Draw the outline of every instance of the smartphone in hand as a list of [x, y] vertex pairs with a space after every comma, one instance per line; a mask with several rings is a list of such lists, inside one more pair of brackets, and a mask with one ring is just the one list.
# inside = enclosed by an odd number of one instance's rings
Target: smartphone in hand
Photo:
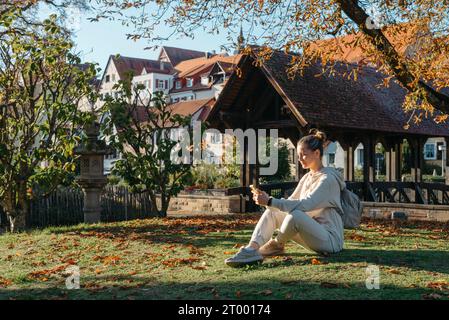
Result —
[[258, 194], [262, 192], [261, 190], [257, 188], [253, 185], [248, 186], [250, 187], [252, 193], [254, 194]]

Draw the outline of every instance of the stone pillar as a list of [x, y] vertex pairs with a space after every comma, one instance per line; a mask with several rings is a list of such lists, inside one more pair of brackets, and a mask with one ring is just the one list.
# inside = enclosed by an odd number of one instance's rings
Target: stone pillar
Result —
[[88, 137], [87, 141], [75, 149], [75, 154], [80, 155], [80, 174], [76, 179], [77, 183], [82, 187], [84, 195], [84, 205], [83, 210], [85, 223], [93, 223], [100, 222], [102, 207], [101, 209], [100, 197], [103, 189], [107, 182], [106, 176], [104, 174], [104, 155], [108, 152], [104, 141], [98, 140], [99, 129], [99, 125], [97, 122], [86, 127], [85, 130]]

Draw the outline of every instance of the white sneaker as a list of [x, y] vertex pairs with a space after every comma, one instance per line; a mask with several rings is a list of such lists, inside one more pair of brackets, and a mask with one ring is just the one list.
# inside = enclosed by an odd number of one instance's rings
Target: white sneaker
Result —
[[238, 252], [233, 256], [225, 260], [225, 264], [231, 267], [236, 267], [260, 263], [264, 260], [262, 256], [259, 252], [258, 250], [247, 248], [243, 246], [242, 246]]

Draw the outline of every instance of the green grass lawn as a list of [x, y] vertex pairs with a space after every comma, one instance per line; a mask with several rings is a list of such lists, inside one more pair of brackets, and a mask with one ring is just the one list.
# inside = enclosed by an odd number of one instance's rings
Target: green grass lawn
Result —
[[[248, 241], [259, 215], [239, 215], [235, 216], [154, 219], [138, 220], [117, 223], [51, 228], [18, 234], [4, 234], [0, 236], [0, 299], [449, 299], [449, 232], [446, 225], [434, 223], [408, 223], [394, 226], [389, 222], [365, 221], [359, 230], [345, 230], [345, 249], [340, 253], [325, 257], [307, 251], [295, 243], [289, 243], [285, 255], [266, 259], [262, 265], [236, 269], [227, 267], [222, 261]], [[80, 268], [80, 290], [67, 290], [65, 284], [67, 275], [64, 270], [72, 264]], [[380, 271], [380, 289], [367, 290], [365, 282], [367, 277], [366, 267], [372, 264], [378, 266]]]

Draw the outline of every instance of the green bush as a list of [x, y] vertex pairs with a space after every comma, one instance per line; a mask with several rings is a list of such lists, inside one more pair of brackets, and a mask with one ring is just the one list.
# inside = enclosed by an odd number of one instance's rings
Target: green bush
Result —
[[[282, 182], [286, 181], [291, 180], [291, 172], [289, 160], [289, 154], [288, 145], [284, 142], [278, 142], [278, 169], [276, 173], [272, 175], [262, 176], [260, 178], [260, 183], [271, 183]], [[270, 150], [269, 146], [269, 141], [267, 138], [267, 149]], [[269, 151], [268, 154], [269, 157]]]
[[228, 164], [221, 166], [214, 164], [210, 164], [203, 162], [199, 164], [192, 167], [190, 173], [188, 181], [186, 185], [191, 188], [202, 189], [216, 189], [229, 188], [236, 187], [240, 185], [240, 166], [237, 164]]

